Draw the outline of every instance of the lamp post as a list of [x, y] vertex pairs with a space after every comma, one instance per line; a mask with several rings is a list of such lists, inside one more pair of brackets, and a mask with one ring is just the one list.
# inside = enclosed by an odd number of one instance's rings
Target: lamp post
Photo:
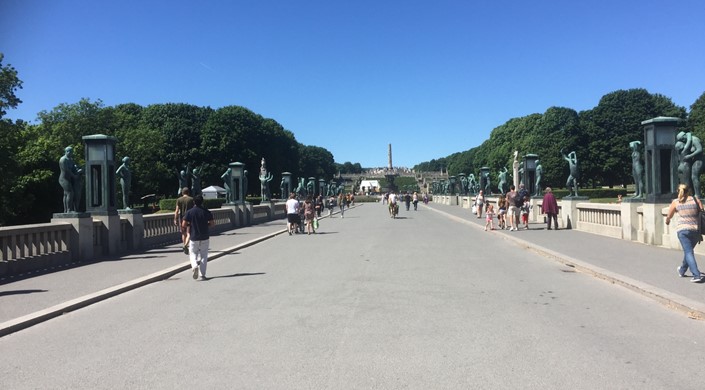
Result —
[[657, 117], [642, 122], [644, 133], [644, 141], [646, 188], [646, 203], [667, 203], [676, 196], [678, 182], [678, 156], [674, 148], [677, 128], [683, 122], [680, 118], [672, 117]]
[[233, 203], [240, 204], [245, 204], [244, 171], [245, 164], [238, 162], [233, 162], [228, 165], [231, 170], [231, 188]]

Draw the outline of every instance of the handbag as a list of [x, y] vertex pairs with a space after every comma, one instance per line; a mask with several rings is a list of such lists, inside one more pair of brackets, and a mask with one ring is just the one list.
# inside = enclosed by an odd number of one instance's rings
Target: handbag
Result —
[[475, 214], [477, 213], [477, 205], [472, 205], [472, 213]]
[[314, 219], [313, 222], [313, 229], [316, 230], [319, 228], [319, 224], [318, 219]]

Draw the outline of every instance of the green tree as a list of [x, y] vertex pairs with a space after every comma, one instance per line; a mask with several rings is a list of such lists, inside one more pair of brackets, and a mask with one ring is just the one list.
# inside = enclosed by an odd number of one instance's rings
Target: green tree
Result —
[[690, 107], [690, 111], [688, 117], [688, 129], [691, 131], [702, 140], [705, 140], [705, 91]]
[[602, 97], [597, 107], [580, 113], [581, 125], [588, 138], [590, 165], [581, 169], [583, 176], [588, 177], [600, 178], [601, 184], [610, 186], [632, 182], [631, 163], [628, 143], [634, 140], [643, 140], [643, 129], [640, 122], [658, 116], [671, 116], [685, 119], [686, 115], [685, 108], [676, 106], [671, 99], [659, 94], [651, 94], [644, 89], [616, 90]]
[[300, 158], [299, 169], [299, 177], [309, 178], [310, 177], [323, 178], [327, 180], [333, 177], [336, 170], [333, 155], [327, 149], [316, 146], [312, 146], [300, 145], [300, 150], [299, 154]]
[[22, 88], [22, 82], [19, 78], [16, 70], [10, 65], [2, 65], [4, 55], [0, 51], [0, 171], [3, 175], [3, 179], [0, 183], [0, 226], [10, 223], [19, 211], [15, 204], [21, 197], [21, 193], [16, 187], [19, 170], [19, 164], [16, 158], [23, 140], [20, 133], [25, 124], [20, 121], [14, 123], [8, 119], [4, 119], [8, 109], [15, 109], [21, 102], [14, 92]]
[[2, 62], [4, 58], [4, 54], [0, 51], [0, 120], [6, 115], [8, 109], [13, 109], [23, 102], [15, 94], [18, 89], [22, 89], [23, 82], [19, 79], [17, 70], [9, 64], [3, 66]]
[[65, 146], [73, 146], [76, 160], [79, 165], [83, 164], [84, 156], [82, 137], [99, 132], [112, 136], [111, 115], [104, 108], [100, 100], [92, 102], [88, 99], [81, 99], [78, 103], [70, 104], [62, 103], [50, 111], [42, 111], [37, 115], [41, 123], [37, 125], [28, 125], [23, 128], [21, 135], [23, 143], [17, 154], [20, 167], [20, 173], [14, 189], [25, 195], [16, 202], [16, 207], [24, 218], [24, 223], [47, 222], [53, 213], [62, 211], [63, 207], [61, 203], [62, 192], [58, 182], [59, 171], [58, 160], [64, 153]]

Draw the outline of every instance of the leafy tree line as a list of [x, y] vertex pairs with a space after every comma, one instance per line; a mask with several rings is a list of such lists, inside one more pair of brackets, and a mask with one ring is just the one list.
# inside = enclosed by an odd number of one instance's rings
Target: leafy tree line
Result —
[[534, 114], [512, 119], [492, 130], [489, 139], [477, 147], [419, 164], [413, 168], [418, 172], [447, 170], [450, 175], [474, 173], [477, 177], [482, 166], [491, 168], [493, 184], [500, 169], [506, 166], [511, 172], [514, 151], [518, 149], [520, 156], [532, 153], [538, 155], [543, 168], [542, 186], [564, 187], [568, 174], [568, 165], [560, 154], [561, 148], [566, 152], [577, 151], [581, 176], [580, 185], [593, 187], [626, 185], [633, 182], [631, 171], [632, 167], [629, 141], [644, 140], [642, 121], [661, 116], [677, 117], [685, 120], [683, 127], [705, 141], [705, 92], [690, 107], [690, 111], [674, 104], [670, 98], [659, 94], [652, 94], [644, 89], [616, 90], [603, 96], [596, 107], [580, 112], [564, 107], [550, 107], [542, 114]]
[[62, 191], [58, 183], [59, 170], [58, 159], [63, 155], [65, 146], [73, 146], [78, 164], [83, 164], [84, 152], [82, 137], [91, 134], [114, 135], [118, 141], [116, 147], [116, 168], [123, 156], [131, 157], [132, 186], [131, 199], [135, 205], [140, 206], [140, 197], [150, 194], [166, 197], [176, 197], [178, 190], [177, 172], [186, 168], [202, 167], [203, 186], [224, 185], [221, 177], [230, 162], [243, 162], [248, 172], [248, 194], [259, 194], [259, 171], [262, 157], [266, 160], [267, 170], [275, 176], [269, 187], [274, 194], [278, 194], [282, 171], [292, 172], [295, 181], [298, 177], [332, 179], [338, 168], [331, 153], [325, 148], [300, 144], [291, 133], [273, 119], [265, 118], [241, 106], [228, 106], [217, 109], [186, 104], [153, 104], [145, 107], [132, 103], [107, 107], [99, 100], [84, 99], [72, 104], [62, 104], [49, 111], [43, 111], [38, 114], [38, 124], [32, 124], [19, 120], [14, 122], [4, 117], [7, 109], [16, 108], [21, 102], [15, 93], [23, 85], [12, 65], [3, 66], [0, 52], [0, 169], [4, 175], [0, 185], [0, 225], [48, 222], [52, 214], [62, 210]]

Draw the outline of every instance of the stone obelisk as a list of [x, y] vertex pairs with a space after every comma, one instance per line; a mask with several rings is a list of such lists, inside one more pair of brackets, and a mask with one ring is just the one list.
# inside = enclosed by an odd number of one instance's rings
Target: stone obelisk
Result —
[[391, 143], [388, 146], [388, 168], [385, 177], [388, 183], [388, 190], [396, 192], [397, 188], [394, 182], [397, 175], [394, 171], [392, 163], [392, 148]]
[[392, 147], [391, 143], [389, 144], [388, 145], [388, 169], [391, 170], [393, 169], [392, 160]]

